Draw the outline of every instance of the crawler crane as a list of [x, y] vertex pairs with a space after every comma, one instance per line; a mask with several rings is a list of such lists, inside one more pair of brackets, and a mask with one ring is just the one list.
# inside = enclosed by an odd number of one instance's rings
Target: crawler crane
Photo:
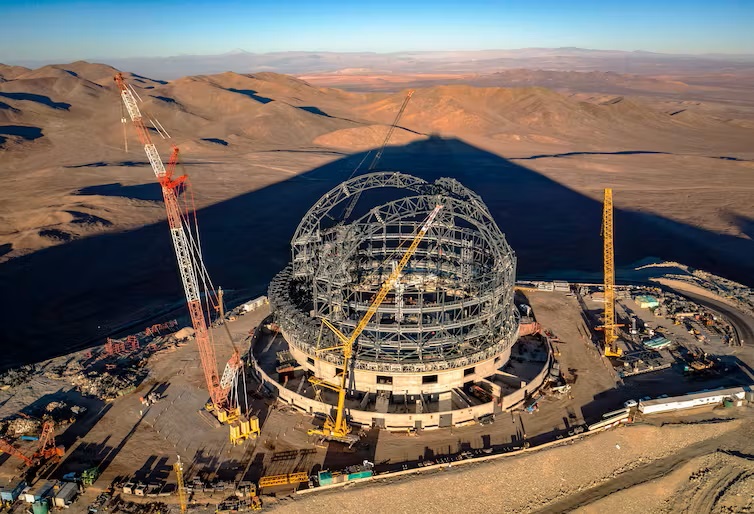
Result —
[[352, 434], [345, 416], [345, 400], [347, 389], [347, 378], [350, 361], [353, 355], [353, 345], [377, 311], [379, 307], [395, 284], [407, 264], [443, 206], [438, 204], [427, 218], [415, 236], [412, 242], [399, 262], [384, 283], [366, 312], [350, 335], [346, 336], [340, 330], [323, 317], [322, 321], [336, 336], [342, 344], [332, 347], [324, 348], [317, 351], [325, 351], [339, 349], [343, 351], [343, 371], [339, 374], [340, 381], [338, 385], [330, 384], [321, 379], [314, 377], [310, 377], [309, 382], [316, 386], [322, 386], [338, 392], [338, 401], [335, 420], [330, 416], [326, 419], [322, 429], [312, 429], [308, 431], [308, 435], [318, 435], [327, 439], [345, 443], [351, 446], [358, 440], [358, 436]]
[[[200, 355], [200, 359], [211, 401], [207, 405], [221, 423], [229, 423], [231, 430], [231, 442], [235, 444], [259, 433], [258, 418], [242, 418], [239, 403], [233, 401], [233, 390], [237, 383], [237, 377], [243, 366], [238, 349], [234, 347], [234, 351], [222, 375], [218, 375], [214, 344], [208, 321], [210, 311], [209, 302], [214, 301], [212, 283], [204, 264], [198, 236], [195, 226], [196, 220], [193, 203], [186, 202], [182, 205], [180, 198], [185, 197], [188, 184], [186, 175], [174, 177], [179, 152], [175, 146], [166, 169], [152, 140], [137, 102], [138, 96], [132, 86], [127, 83], [119, 72], [114, 78], [123, 103], [147, 156], [162, 191], [170, 232]], [[154, 120], [149, 120], [157, 132], [163, 135], [162, 125]], [[204, 287], [204, 294], [200, 285], [200, 280]]]
[[57, 446], [55, 442], [54, 429], [54, 423], [50, 420], [46, 420], [42, 426], [38, 446], [31, 458], [27, 456], [5, 439], [0, 438], [0, 452], [15, 456], [24, 462], [28, 468], [35, 468], [35, 466], [42, 466], [59, 462], [60, 458], [65, 454], [65, 450], [63, 446]]

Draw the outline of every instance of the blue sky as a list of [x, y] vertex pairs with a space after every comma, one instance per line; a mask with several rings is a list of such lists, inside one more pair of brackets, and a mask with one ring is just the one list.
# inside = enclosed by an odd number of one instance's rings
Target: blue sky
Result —
[[258, 0], [224, 2], [155, 0], [149, 1], [0, 1], [0, 62], [30, 59], [69, 60], [93, 58], [165, 56], [184, 54], [217, 54], [240, 48], [253, 52], [289, 51], [345, 51], [464, 50], [574, 46], [599, 49], [638, 50], [678, 53], [754, 53], [754, 0], [684, 1], [669, 0], [603, 1], [570, 0], [488, 1], [404, 0], [400, 1]]

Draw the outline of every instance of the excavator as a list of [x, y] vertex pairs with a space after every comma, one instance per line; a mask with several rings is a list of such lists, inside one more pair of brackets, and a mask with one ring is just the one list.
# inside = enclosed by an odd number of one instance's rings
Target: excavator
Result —
[[379, 307], [398, 280], [401, 273], [418, 247], [421, 241], [432, 225], [437, 215], [443, 206], [438, 204], [429, 215], [414, 237], [412, 242], [379, 291], [354, 330], [348, 337], [326, 319], [322, 318], [322, 323], [333, 332], [341, 344], [332, 347], [322, 348], [317, 351], [326, 351], [340, 349], [343, 353], [343, 371], [338, 375], [340, 384], [331, 384], [322, 379], [310, 376], [309, 381], [314, 387], [323, 386], [338, 393], [338, 400], [335, 419], [328, 414], [322, 428], [310, 429], [307, 434], [319, 436], [326, 440], [341, 442], [352, 446], [359, 440], [359, 436], [351, 433], [351, 428], [347, 422], [345, 414], [345, 401], [347, 390], [347, 376], [350, 362], [353, 356], [353, 345], [377, 311]]

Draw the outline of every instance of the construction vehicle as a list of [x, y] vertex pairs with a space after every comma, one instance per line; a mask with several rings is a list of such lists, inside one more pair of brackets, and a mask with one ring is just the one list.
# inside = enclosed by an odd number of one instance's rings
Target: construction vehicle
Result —
[[711, 371], [715, 368], [716, 364], [715, 360], [709, 357], [708, 353], [703, 351], [697, 347], [690, 348], [687, 348], [688, 352], [685, 356], [686, 363], [684, 366], [684, 372], [689, 374], [696, 373], [702, 373]]
[[100, 475], [99, 467], [95, 466], [84, 470], [81, 474], [81, 484], [86, 487], [93, 485], [94, 483]]
[[414, 237], [410, 245], [387, 279], [384, 283], [367, 310], [351, 334], [347, 336], [326, 319], [322, 319], [323, 324], [327, 326], [336, 336], [340, 344], [332, 347], [319, 349], [318, 351], [326, 351], [338, 349], [342, 350], [343, 356], [343, 362], [342, 371], [339, 375], [340, 381], [338, 385], [330, 384], [323, 380], [316, 377], [310, 377], [308, 381], [315, 386], [324, 386], [338, 393], [338, 400], [335, 419], [328, 415], [322, 429], [310, 429], [307, 434], [321, 436], [328, 440], [342, 442], [352, 446], [359, 440], [358, 436], [351, 433], [351, 429], [347, 422], [345, 415], [345, 401], [347, 389], [347, 377], [352, 356], [354, 344], [398, 280], [400, 275], [419, 245], [424, 236], [432, 225], [443, 205], [436, 205]]
[[64, 447], [55, 445], [54, 427], [54, 423], [48, 420], [43, 423], [41, 434], [39, 440], [39, 445], [37, 451], [33, 454], [33, 459], [37, 459], [41, 461], [52, 461], [57, 462], [65, 453]]
[[[234, 345], [233, 352], [221, 377], [218, 373], [213, 338], [209, 328], [210, 303], [216, 307], [219, 303], [204, 263], [196, 222], [196, 216], [187, 175], [175, 176], [179, 152], [175, 145], [166, 169], [150, 134], [137, 102], [138, 95], [133, 87], [126, 83], [122, 74], [118, 73], [114, 78], [126, 111], [142, 145], [162, 191], [171, 236], [197, 344], [210, 398], [207, 406], [220, 422], [231, 425], [231, 442], [235, 444], [259, 433], [258, 420], [254, 417], [248, 419], [241, 416], [241, 411], [237, 396], [238, 377], [243, 367], [238, 349]], [[171, 137], [156, 119], [148, 119], [154, 130], [164, 138]], [[121, 120], [124, 125], [127, 121], [124, 115]]]
[[15, 456], [23, 462], [29, 474], [33, 475], [40, 472], [44, 467], [57, 464], [65, 453], [64, 447], [55, 445], [54, 430], [54, 425], [52, 421], [48, 420], [43, 423], [41, 432], [38, 438], [39, 444], [36, 450], [31, 457], [28, 456], [14, 446], [8, 441], [0, 438], [0, 452]]
[[612, 189], [606, 188], [604, 192], [603, 218], [602, 229], [603, 243], [604, 279], [604, 297], [605, 301], [604, 320], [600, 329], [604, 331], [604, 355], [608, 357], [621, 357], [623, 353], [617, 344], [618, 337], [616, 329], [621, 325], [616, 324], [615, 309], [615, 280], [614, 257], [614, 247], [613, 238], [614, 234], [613, 219], [613, 204]]

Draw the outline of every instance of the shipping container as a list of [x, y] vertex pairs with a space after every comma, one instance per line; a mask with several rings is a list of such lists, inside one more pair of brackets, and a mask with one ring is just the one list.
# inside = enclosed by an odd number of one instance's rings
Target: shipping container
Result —
[[47, 500], [43, 499], [32, 504], [32, 510], [33, 514], [49, 514], [49, 504]]
[[358, 472], [352, 473], [348, 475], [348, 480], [354, 480], [366, 478], [371, 477], [373, 473], [372, 471], [360, 471]]
[[57, 492], [54, 497], [54, 505], [61, 508], [65, 507], [71, 503], [78, 493], [78, 485], [74, 483], [66, 483]]
[[0, 491], [0, 498], [4, 501], [14, 502], [21, 495], [23, 491], [26, 486], [25, 480], [21, 479], [17, 479], [7, 485], [1, 486]]
[[29, 503], [33, 503], [45, 498], [52, 496], [56, 482], [54, 481], [48, 481], [43, 483], [39, 483], [25, 492], [22, 495], [25, 502]]

